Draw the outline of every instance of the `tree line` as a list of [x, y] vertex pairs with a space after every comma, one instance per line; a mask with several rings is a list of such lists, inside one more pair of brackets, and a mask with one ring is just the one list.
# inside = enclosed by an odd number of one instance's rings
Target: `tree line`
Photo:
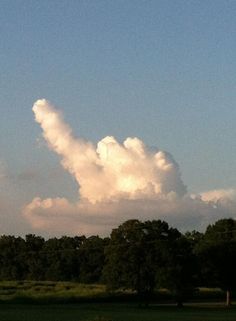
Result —
[[5, 235], [0, 236], [0, 280], [40, 280], [63, 281], [74, 281], [84, 283], [103, 283], [107, 285], [108, 290], [123, 289], [130, 289], [136, 292], [141, 299], [148, 301], [157, 288], [167, 288], [172, 292], [179, 306], [191, 295], [196, 287], [204, 286], [211, 287], [219, 287], [226, 291], [226, 303], [230, 305], [232, 292], [236, 287], [236, 221], [232, 219], [222, 219], [213, 224], [208, 226], [205, 233], [194, 231], [183, 234], [175, 228], [170, 227], [165, 221], [157, 220], [142, 222], [138, 220], [129, 220], [112, 230], [110, 237], [102, 238], [98, 236], [87, 237], [83, 236], [52, 238], [46, 240], [42, 237], [31, 234], [25, 236], [25, 238]]

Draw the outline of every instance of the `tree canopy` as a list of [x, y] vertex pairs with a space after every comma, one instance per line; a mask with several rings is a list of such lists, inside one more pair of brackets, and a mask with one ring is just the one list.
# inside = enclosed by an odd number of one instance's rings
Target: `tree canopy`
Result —
[[236, 221], [232, 219], [222, 219], [207, 227], [205, 233], [193, 231], [182, 234], [175, 228], [169, 226], [166, 221], [156, 220], [142, 222], [134, 219], [125, 222], [116, 228], [112, 230], [110, 237], [102, 238], [98, 236], [87, 237], [83, 236], [52, 238], [46, 240], [42, 237], [31, 234], [25, 236], [25, 238], [5, 235], [0, 236], [0, 280], [41, 280], [64, 281], [75, 281], [83, 283], [106, 283], [108, 290], [121, 289], [128, 289], [136, 292], [143, 302], [148, 302], [157, 288], [168, 288], [180, 306], [192, 294], [195, 288], [200, 286], [219, 287], [227, 292], [227, 305], [230, 304], [232, 291], [236, 290]]

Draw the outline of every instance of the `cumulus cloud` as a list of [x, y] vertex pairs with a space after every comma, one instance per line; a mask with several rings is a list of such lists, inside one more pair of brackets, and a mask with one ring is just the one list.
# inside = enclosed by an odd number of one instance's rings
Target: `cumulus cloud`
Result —
[[234, 202], [236, 201], [236, 190], [234, 189], [216, 189], [214, 190], [208, 191], [200, 193], [202, 200], [206, 202], [223, 203], [226, 201], [229, 202], [229, 201]]
[[79, 191], [81, 199], [86, 199], [92, 203], [100, 202], [105, 200], [130, 199], [152, 199], [162, 194], [167, 195], [171, 193], [181, 196], [187, 192], [182, 182], [178, 166], [170, 155], [162, 151], [158, 151], [154, 152], [148, 149], [140, 139], [136, 138], [127, 138], [122, 144], [118, 143], [114, 137], [108, 136], [98, 142], [96, 147], [90, 142], [74, 138], [71, 131], [70, 127], [64, 123], [62, 115], [51, 105], [45, 100], [38, 100], [33, 107], [36, 121], [40, 124], [43, 130], [43, 135], [51, 149], [62, 157], [62, 165], [67, 170], [75, 177], [80, 187]]
[[[24, 215], [35, 229], [56, 231], [63, 234], [70, 233], [74, 234], [78, 233], [89, 234], [99, 233], [103, 234], [110, 231], [112, 227], [129, 218], [150, 219], [160, 218], [184, 228], [198, 228], [221, 215], [223, 209], [227, 208], [229, 201], [235, 205], [236, 194], [234, 190], [225, 191], [223, 190], [208, 192], [193, 196], [188, 195], [186, 187], [182, 181], [179, 166], [168, 152], [150, 149], [138, 138], [127, 138], [123, 143], [119, 143], [112, 135], [104, 138], [95, 145], [88, 141], [74, 137], [71, 128], [64, 122], [62, 114], [58, 111], [46, 100], [42, 99], [35, 102], [33, 109], [35, 119], [40, 125], [43, 131], [43, 136], [51, 150], [60, 155], [62, 165], [76, 180], [78, 184], [78, 201], [72, 204], [66, 198], [46, 199], [36, 198], [24, 208]], [[230, 206], [230, 214], [234, 207]]]

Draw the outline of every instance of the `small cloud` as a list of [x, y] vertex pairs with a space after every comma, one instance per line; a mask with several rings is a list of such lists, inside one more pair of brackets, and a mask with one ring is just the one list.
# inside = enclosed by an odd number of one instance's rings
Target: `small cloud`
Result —
[[203, 201], [208, 202], [217, 202], [232, 201], [236, 202], [236, 190], [231, 188], [232, 189], [217, 189], [204, 192], [200, 193], [200, 195]]

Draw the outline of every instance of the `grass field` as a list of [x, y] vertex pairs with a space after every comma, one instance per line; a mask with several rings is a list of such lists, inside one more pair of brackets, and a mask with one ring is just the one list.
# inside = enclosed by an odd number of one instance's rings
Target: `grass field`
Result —
[[94, 299], [104, 298], [104, 296], [107, 296], [106, 290], [104, 285], [100, 285], [94, 284], [95, 285], [82, 284], [70, 282], [62, 282], [40, 281], [0, 281], [0, 302], [9, 302], [7, 301], [16, 302], [37, 302], [41, 303], [56, 302], [71, 302]]
[[[125, 302], [135, 300], [135, 293], [130, 291], [117, 291], [112, 293], [108, 293], [105, 286], [100, 284], [81, 284], [74, 282], [63, 282], [41, 281], [0, 281], [0, 302], [25, 303], [60, 303], [97, 302], [107, 301], [112, 302]], [[223, 301], [225, 298], [225, 294], [219, 289], [215, 289], [201, 288], [192, 299], [200, 301]], [[166, 290], [160, 290], [156, 292], [156, 300], [158, 303], [173, 300], [170, 292]]]
[[135, 298], [135, 294], [131, 292], [125, 292], [107, 293], [104, 285], [87, 285], [70, 282], [24, 281], [0, 281], [0, 321], [172, 321], [236, 321], [236, 307], [232, 307], [228, 309], [224, 307], [224, 293], [219, 289], [200, 289], [195, 299], [195, 303], [188, 303], [181, 310], [172, 304], [166, 304], [174, 301], [167, 289], [159, 291], [155, 300], [158, 304], [152, 304], [147, 308], [139, 308]]
[[223, 307], [215, 306], [208, 307], [198, 306], [189, 306], [179, 309], [173, 306], [151, 306], [148, 308], [138, 308], [136, 304], [113, 304], [109, 303], [105, 304], [92, 303], [88, 304], [67, 304], [39, 305], [17, 304], [0, 304], [0, 320], [3, 321], [172, 321], [236, 321], [236, 309], [232, 308], [228, 309]]

